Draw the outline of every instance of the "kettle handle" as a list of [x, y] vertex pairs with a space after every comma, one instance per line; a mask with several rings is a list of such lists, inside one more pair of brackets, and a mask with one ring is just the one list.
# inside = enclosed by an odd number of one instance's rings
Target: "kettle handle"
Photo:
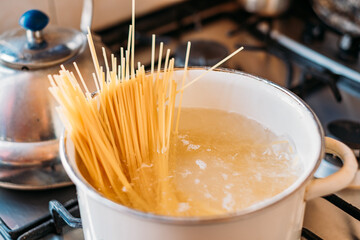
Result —
[[81, 19], [80, 26], [80, 30], [85, 34], [89, 33], [88, 32], [88, 28], [91, 29], [92, 20], [93, 16], [93, 0], [83, 0], [83, 7]]

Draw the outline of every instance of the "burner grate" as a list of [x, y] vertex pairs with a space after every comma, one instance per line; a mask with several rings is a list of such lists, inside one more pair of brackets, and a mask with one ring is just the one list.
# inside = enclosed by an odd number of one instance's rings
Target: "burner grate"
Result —
[[[327, 66], [319, 64], [311, 58], [302, 56], [299, 52], [290, 47], [287, 41], [292, 42], [290, 38], [283, 36], [274, 29], [274, 20], [275, 19], [255, 16], [247, 19], [245, 23], [241, 22], [240, 27], [228, 33], [231, 37], [242, 31], [247, 31], [252, 33], [254, 37], [261, 41], [261, 45], [249, 45], [241, 43], [236, 45], [236, 47], [244, 46], [245, 51], [263, 51], [276, 57], [282, 61], [285, 65], [287, 70], [286, 75], [285, 87], [289, 89], [300, 97], [303, 98], [315, 92], [324, 87], [329, 86], [337, 102], [342, 102], [342, 97], [338, 88], [337, 83], [342, 77]], [[298, 82], [294, 87], [293, 83], [295, 79], [294, 66], [297, 66], [301, 71]], [[288, 39], [285, 44], [283, 39]], [[299, 43], [300, 48], [303, 47]]]
[[309, 230], [305, 228], [303, 228], [302, 231], [302, 238], [308, 240], [322, 240], [322, 238], [321, 238]]
[[356, 207], [345, 201], [336, 195], [334, 194], [322, 197], [334, 205], [348, 214], [359, 221], [360, 221], [360, 209]]
[[49, 207], [50, 213], [32, 222], [21, 227], [16, 229], [12, 229], [8, 227], [6, 223], [0, 218], [0, 235], [6, 240], [33, 240], [42, 238], [51, 234], [62, 234], [62, 229], [68, 225], [73, 228], [81, 227], [81, 220], [72, 216], [79, 216], [79, 212], [78, 203], [77, 199], [72, 199], [67, 202], [63, 205], [58, 202], [54, 200], [49, 202]]

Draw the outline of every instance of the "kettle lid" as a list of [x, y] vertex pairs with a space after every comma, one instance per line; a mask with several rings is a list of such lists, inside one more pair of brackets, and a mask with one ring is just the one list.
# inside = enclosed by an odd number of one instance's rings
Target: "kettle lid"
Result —
[[45, 29], [49, 21], [48, 15], [38, 10], [29, 10], [22, 15], [19, 20], [19, 23], [22, 28], [9, 31], [6, 32], [0, 36], [0, 62], [5, 65], [11, 68], [22, 69], [36, 69], [43, 68], [59, 64], [73, 57], [82, 51], [85, 45], [86, 39], [83, 33], [74, 29], [65, 28], [50, 26]]

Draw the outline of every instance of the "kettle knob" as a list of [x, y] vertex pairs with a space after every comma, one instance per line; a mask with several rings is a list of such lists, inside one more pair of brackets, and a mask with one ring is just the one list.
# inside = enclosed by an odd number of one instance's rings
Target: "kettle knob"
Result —
[[26, 12], [20, 17], [19, 22], [20, 26], [27, 30], [34, 31], [40, 31], [45, 28], [49, 21], [49, 17], [44, 13], [41, 11], [37, 10], [33, 9], [35, 10], [30, 10]]
[[24, 28], [26, 31], [26, 35], [29, 49], [38, 49], [42, 48], [46, 45], [43, 37], [42, 30], [46, 27], [49, 22], [49, 18], [46, 14], [41, 11], [33, 9], [26, 12], [20, 17], [19, 22], [20, 26]]

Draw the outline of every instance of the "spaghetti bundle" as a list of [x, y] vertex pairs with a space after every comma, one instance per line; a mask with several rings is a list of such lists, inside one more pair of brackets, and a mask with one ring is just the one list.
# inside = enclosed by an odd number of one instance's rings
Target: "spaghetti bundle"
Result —
[[[170, 59], [170, 50], [167, 50], [164, 63], [162, 63], [163, 43], [160, 44], [157, 71], [155, 71], [155, 35], [152, 40], [151, 72], [146, 75], [144, 66], [139, 63], [135, 70], [134, 57], [134, 10], [133, 12], [133, 22], [129, 29], [129, 37], [127, 50], [120, 49], [120, 65], [112, 53], [109, 64], [104, 47], [103, 54], [105, 62], [105, 67], [99, 65], [92, 38], [89, 32], [88, 40], [95, 68], [93, 79], [97, 89], [95, 96], [90, 93], [80, 72], [75, 62], [76, 75], [62, 67], [58, 75], [49, 76], [51, 85], [49, 89], [60, 105], [56, 109], [70, 136], [77, 152], [77, 164], [85, 179], [96, 189], [106, 197], [127, 206], [143, 211], [169, 215], [178, 215], [177, 209], [182, 197], [177, 196], [171, 184], [168, 162], [169, 156], [171, 135], [177, 132], [180, 114], [183, 89], [198, 80], [201, 76], [184, 86], [190, 47], [190, 42], [188, 46], [184, 70], [184, 76], [181, 83], [177, 83], [173, 78], [174, 66], [174, 58]], [[241, 48], [213, 67], [210, 71], [237, 53]], [[178, 109], [174, 108], [177, 94], [180, 98]], [[212, 211], [198, 202], [197, 207], [207, 211]]]
[[[169, 187], [167, 159], [169, 152], [170, 136], [174, 128], [175, 99], [177, 92], [177, 84], [172, 78], [174, 67], [174, 59], [169, 59], [169, 51], [167, 51], [164, 70], [160, 72], [161, 60], [159, 56], [158, 70], [155, 74], [152, 68], [151, 74], [146, 76], [144, 66], [139, 64], [136, 73], [129, 62], [129, 51], [126, 50], [125, 57], [121, 57], [121, 64], [116, 66], [117, 59], [112, 55], [111, 62], [111, 71], [107, 62], [105, 71], [97, 65], [94, 77], [95, 84], [98, 88], [96, 96], [92, 98], [79, 71], [78, 76], [85, 90], [84, 94], [75, 75], [63, 67], [59, 75], [50, 76], [51, 86], [50, 90], [60, 104], [57, 109], [66, 128], [70, 133], [79, 157], [79, 164], [87, 180], [98, 190], [109, 198], [121, 203], [144, 211], [157, 212], [163, 212], [159, 207], [165, 209], [171, 209], [168, 205], [171, 201], [175, 201], [175, 197], [170, 195]], [[90, 34], [89, 43], [93, 43]], [[162, 43], [160, 49], [160, 57], [162, 53]]]

